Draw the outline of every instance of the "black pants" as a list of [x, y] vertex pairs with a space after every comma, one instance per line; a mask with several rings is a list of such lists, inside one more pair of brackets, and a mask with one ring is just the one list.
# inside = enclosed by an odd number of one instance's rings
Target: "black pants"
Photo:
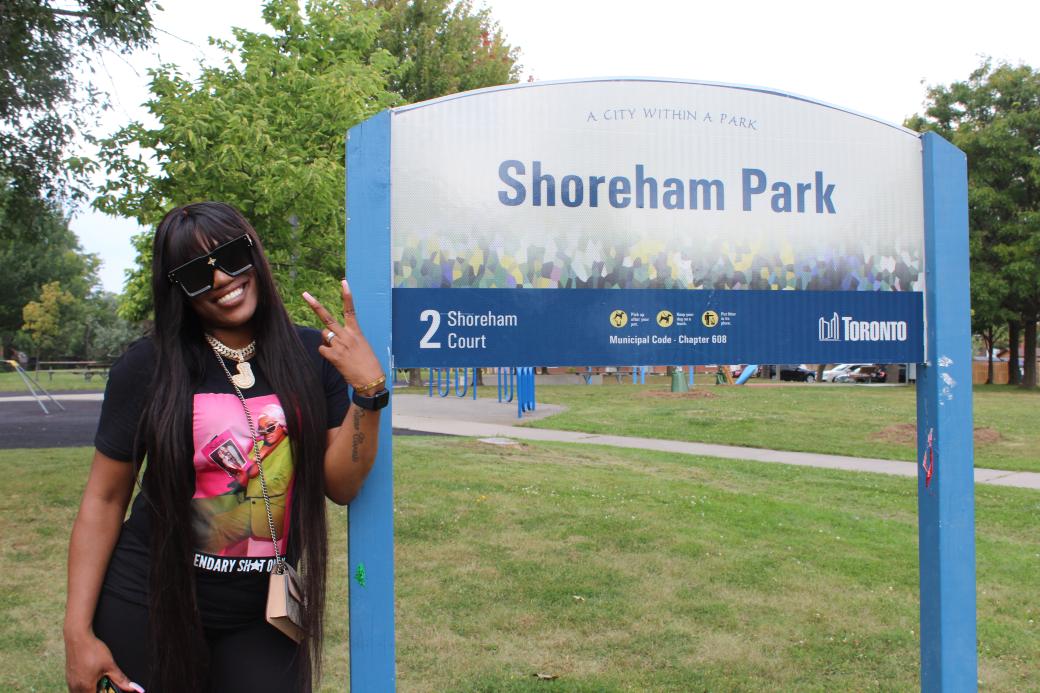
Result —
[[[297, 644], [265, 621], [237, 629], [204, 629], [210, 657], [209, 693], [285, 693], [297, 690]], [[94, 633], [110, 648], [116, 663], [131, 680], [143, 686], [148, 693], [163, 693], [152, 686], [148, 613], [146, 608], [102, 593], [95, 614]]]

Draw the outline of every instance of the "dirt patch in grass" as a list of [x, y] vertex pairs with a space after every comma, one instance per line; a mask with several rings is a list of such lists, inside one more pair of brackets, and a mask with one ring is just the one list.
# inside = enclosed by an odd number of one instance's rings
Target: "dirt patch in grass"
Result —
[[899, 444], [916, 444], [917, 428], [916, 424], [904, 423], [887, 426], [877, 433], [875, 437], [878, 441]]
[[[889, 426], [881, 430], [876, 434], [875, 439], [881, 442], [899, 444], [916, 445], [917, 439], [917, 424], [903, 423]], [[1002, 437], [999, 431], [988, 427], [976, 427], [974, 431], [974, 442], [991, 444], [1001, 441]]]
[[717, 397], [716, 393], [701, 389], [697, 389], [684, 392], [674, 392], [662, 390], [646, 390], [639, 392], [637, 396], [641, 398], [666, 399], [709, 399]]
[[995, 443], [1001, 441], [1002, 439], [1000, 432], [994, 429], [986, 427], [976, 427], [974, 433], [974, 439], [976, 443]]

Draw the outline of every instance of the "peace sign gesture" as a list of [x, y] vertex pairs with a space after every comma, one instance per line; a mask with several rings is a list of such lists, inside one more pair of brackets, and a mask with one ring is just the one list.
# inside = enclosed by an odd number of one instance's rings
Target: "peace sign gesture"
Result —
[[382, 388], [384, 374], [379, 362], [361, 331], [356, 318], [353, 299], [348, 283], [345, 278], [341, 284], [343, 308], [342, 323], [338, 322], [320, 302], [306, 291], [301, 295], [324, 325], [323, 334], [324, 344], [318, 348], [320, 354], [336, 368], [348, 383], [362, 395], [370, 395]]

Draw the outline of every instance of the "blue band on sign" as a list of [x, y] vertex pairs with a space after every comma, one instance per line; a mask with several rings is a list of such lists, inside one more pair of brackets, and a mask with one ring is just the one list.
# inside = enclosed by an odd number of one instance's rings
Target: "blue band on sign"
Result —
[[450, 289], [393, 289], [393, 350], [398, 367], [439, 367], [454, 366], [627, 364], [656, 365], [733, 363], [842, 362], [915, 363], [923, 360], [922, 294], [914, 292], [765, 291], [744, 290]]

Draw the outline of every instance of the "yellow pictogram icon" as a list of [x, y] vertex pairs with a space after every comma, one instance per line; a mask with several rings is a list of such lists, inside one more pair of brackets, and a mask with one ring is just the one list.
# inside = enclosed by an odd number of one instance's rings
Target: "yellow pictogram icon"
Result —
[[669, 310], [662, 310], [656, 315], [657, 324], [661, 327], [670, 327], [674, 322], [674, 316]]
[[705, 327], [713, 328], [718, 324], [719, 318], [717, 313], [713, 311], [709, 310], [703, 313], [701, 318], [702, 322]]
[[611, 312], [609, 320], [611, 325], [616, 328], [622, 328], [628, 323], [628, 316], [625, 311], [618, 309]]

